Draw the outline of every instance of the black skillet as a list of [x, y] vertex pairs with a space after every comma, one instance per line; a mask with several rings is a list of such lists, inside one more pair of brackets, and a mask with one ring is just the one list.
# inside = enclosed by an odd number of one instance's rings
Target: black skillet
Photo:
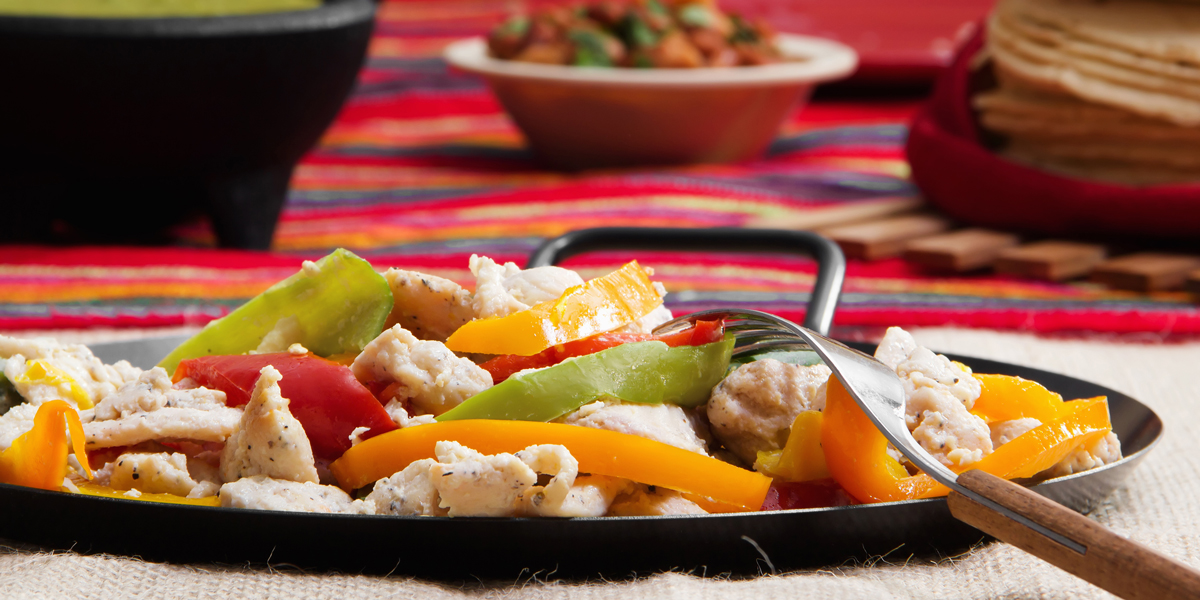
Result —
[[[193, 507], [91, 497], [0, 485], [0, 537], [53, 548], [132, 555], [153, 560], [288, 564], [308, 568], [363, 572], [394, 572], [442, 579], [511, 578], [536, 573], [575, 577], [602, 575], [610, 578], [677, 568], [707, 574], [744, 574], [838, 564], [884, 554], [891, 562], [903, 562], [910, 556], [933, 558], [959, 553], [985, 537], [979, 531], [952, 518], [944, 499], [937, 499], [832, 508], [704, 516], [553, 519], [399, 517], [311, 514]], [[832, 242], [809, 233], [779, 231], [638, 229], [616, 228], [575, 232], [546, 243], [532, 256], [529, 266], [550, 265], [573, 254], [600, 249], [710, 249], [807, 253], [817, 257], [820, 269], [805, 325], [825, 333], [840, 291], [845, 260]], [[1162, 422], [1150, 409], [1125, 394], [1067, 376], [1001, 362], [951, 355], [979, 372], [1016, 375], [1035, 380], [1068, 398], [1108, 396], [1112, 422], [1127, 456], [1123, 460], [1101, 468], [1039, 484], [1032, 489], [1075, 510], [1088, 513], [1125, 480], [1161, 436]], [[95, 353], [107, 362], [124, 358], [148, 368], [181, 341], [181, 337], [94, 345]]]

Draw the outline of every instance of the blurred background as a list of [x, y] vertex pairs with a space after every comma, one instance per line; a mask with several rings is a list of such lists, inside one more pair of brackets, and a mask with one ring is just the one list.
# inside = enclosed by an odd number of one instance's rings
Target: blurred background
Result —
[[[991, 1], [725, 0], [721, 9], [769, 22], [774, 30], [841, 41], [859, 54], [854, 75], [818, 87], [811, 103], [796, 102], [763, 152], [731, 163], [560, 170], [541, 161], [481, 75], [448, 65], [442, 52], [452, 42], [486, 34], [505, 19], [543, 4], [486, 0], [386, 1], [335, 0], [322, 7], [335, 17], [305, 20], [318, 10], [251, 16], [279, 30], [254, 38], [264, 28], [215, 19], [146, 19], [124, 31], [102, 19], [0, 17], [0, 53], [24, 78], [24, 105], [8, 109], [4, 152], [6, 220], [0, 260], [0, 330], [111, 328], [140, 332], [205, 323], [293, 271], [299, 261], [345, 246], [381, 267], [403, 266], [470, 283], [466, 259], [474, 252], [521, 263], [542, 240], [571, 230], [597, 226], [764, 227], [816, 230], [837, 240], [852, 259], [837, 324], [846, 335], [875, 335], [883, 325], [956, 325], [1141, 339], [1172, 339], [1200, 333], [1193, 295], [1200, 265], [1190, 254], [1186, 212], [1099, 210], [1109, 221], [1088, 222], [1091, 211], [1072, 204], [1052, 218], [1003, 207], [1029, 195], [1013, 191], [999, 200], [959, 189], [932, 203], [926, 178], [915, 183], [905, 147], [914, 118], [972, 115], [966, 91], [939, 105], [934, 84], [983, 26]], [[656, 267], [677, 312], [735, 303], [800, 318], [814, 277], [809, 259], [790, 255], [746, 255], [715, 246], [710, 253], [610, 252], [580, 256], [569, 263], [589, 277], [633, 256]], [[65, 68], [98, 56], [117, 64], [145, 66], [154, 55], [173, 58], [120, 75], [115, 68], [67, 78]], [[1111, 226], [1157, 213], [1159, 220], [1125, 236]], [[118, 111], [172, 85], [170, 100], [152, 100], [153, 110]], [[1150, 263], [1100, 268], [1115, 258], [1136, 256], [1152, 250]], [[153, 53], [129, 39], [166, 43], [171, 37], [188, 41]], [[149, 177], [141, 161], [189, 168]], [[1171, 236], [1148, 235], [1165, 220], [1181, 224]], [[972, 173], [939, 158], [936, 173]], [[957, 58], [963, 74], [980, 47], [978, 38], [972, 51]], [[34, 60], [16, 50], [38, 42], [44, 51]], [[977, 219], [961, 206], [995, 209]], [[87, 49], [101, 42], [116, 49], [107, 54]], [[278, 63], [254, 63], [251, 56], [276, 56]], [[82, 132], [92, 136], [86, 144], [71, 140]]]

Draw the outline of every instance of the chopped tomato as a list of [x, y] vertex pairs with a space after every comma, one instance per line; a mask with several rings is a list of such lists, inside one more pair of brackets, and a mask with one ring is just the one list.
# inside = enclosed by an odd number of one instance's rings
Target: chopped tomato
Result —
[[499, 356], [479, 365], [493, 376], [493, 384], [498, 384], [517, 372], [527, 369], [553, 366], [568, 358], [591, 354], [627, 343], [656, 340], [661, 341], [672, 347], [688, 345], [695, 346], [703, 345], [721, 340], [724, 335], [723, 322], [719, 320], [698, 322], [692, 327], [679, 332], [663, 335], [636, 333], [604, 333], [554, 346], [532, 356], [510, 355]]
[[768, 491], [761, 510], [767, 511], [844, 506], [858, 504], [837, 482], [830, 478], [798, 482], [774, 481]]
[[267, 365], [273, 365], [281, 374], [280, 388], [282, 395], [290, 401], [290, 411], [303, 425], [316, 458], [324, 460], [334, 460], [352, 446], [349, 437], [357, 427], [369, 427], [364, 439], [395, 429], [395, 425], [373, 394], [356, 379], [349, 368], [311, 354], [301, 355], [280, 353], [276, 354], [207, 356], [181, 361], [173, 380], [190, 378], [200, 385], [225, 392], [227, 406], [240, 406], [247, 403], [262, 368]]

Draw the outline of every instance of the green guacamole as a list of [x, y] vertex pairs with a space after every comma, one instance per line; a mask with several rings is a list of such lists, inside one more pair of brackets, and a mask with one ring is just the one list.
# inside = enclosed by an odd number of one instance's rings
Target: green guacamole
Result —
[[234, 15], [302, 10], [317, 8], [322, 0], [0, 0], [0, 15], [119, 18], [144, 17], [192, 17]]

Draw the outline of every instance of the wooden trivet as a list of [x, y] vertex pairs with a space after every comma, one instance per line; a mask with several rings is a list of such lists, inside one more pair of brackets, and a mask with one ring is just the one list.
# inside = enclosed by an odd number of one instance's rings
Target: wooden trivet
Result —
[[1142, 252], [1111, 259], [1097, 266], [1091, 273], [1091, 279], [1114, 288], [1145, 292], [1181, 289], [1190, 272], [1200, 268], [1200, 257], [1185, 255], [1148, 252]]
[[917, 214], [889, 218], [877, 221], [846, 225], [819, 230], [819, 232], [839, 244], [848, 257], [872, 260], [898, 255], [904, 250], [906, 243], [912, 240], [943, 232], [950, 228], [951, 224], [949, 220], [935, 215]]
[[1007, 249], [1000, 252], [994, 265], [995, 270], [1000, 273], [1052, 281], [1061, 281], [1084, 276], [1105, 259], [1106, 251], [1104, 247], [1099, 245], [1065, 241], [1047, 240]]
[[871, 261], [903, 254], [904, 260], [932, 270], [961, 273], [991, 268], [1001, 274], [1051, 281], [1063, 281], [1085, 277], [1113, 288], [1149, 292], [1185, 289], [1200, 296], [1200, 256], [1154, 252], [1143, 252], [1108, 258], [1110, 251], [1119, 254], [1130, 250], [1098, 244], [1064, 240], [1041, 240], [1023, 243], [1017, 234], [978, 228], [956, 229], [948, 219], [927, 209], [919, 198], [889, 197], [847, 206], [836, 206], [786, 218], [762, 218], [747, 223], [751, 227], [801, 229], [817, 231], [838, 243], [848, 257]]
[[978, 228], [970, 228], [917, 239], [907, 243], [902, 256], [907, 260], [932, 269], [964, 272], [991, 266], [1003, 250], [1019, 244], [1019, 237], [1013, 234]]

